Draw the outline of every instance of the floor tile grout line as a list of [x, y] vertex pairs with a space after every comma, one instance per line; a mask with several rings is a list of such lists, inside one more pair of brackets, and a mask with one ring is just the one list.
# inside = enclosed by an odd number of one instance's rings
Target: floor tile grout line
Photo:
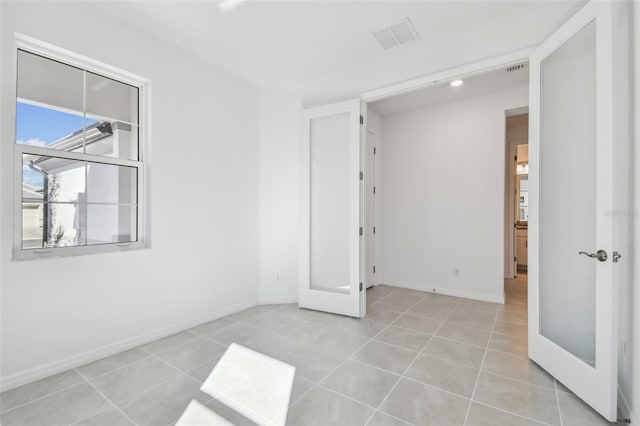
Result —
[[375, 409], [373, 413], [367, 420], [364, 425], [364, 426], [368, 426], [377, 413], [387, 416], [399, 421], [403, 424], [405, 424], [411, 426], [415, 426], [415, 424], [402, 419], [385, 412]]
[[471, 402], [480, 405], [497, 410], [498, 411], [508, 414], [537, 423], [547, 426], [553, 426], [553, 425], [521, 414], [498, 407], [479, 401], [473, 401]]
[[[121, 370], [125, 368], [142, 362], [152, 357], [148, 352], [143, 350], [138, 347], [133, 348], [134, 349], [139, 349], [147, 355], [143, 358], [136, 361], [113, 369], [105, 373], [90, 378], [81, 373], [78, 369], [82, 367], [87, 364], [64, 371], [66, 372], [73, 371], [82, 379], [86, 382], [99, 378], [114, 372]], [[16, 406], [5, 410], [0, 413], [1, 414], [26, 405], [39, 400], [56, 394], [72, 388], [84, 383], [80, 382], [60, 389], [56, 391], [47, 394], [31, 400], [22, 404]], [[94, 362], [102, 361], [104, 358], [103, 358]], [[118, 355], [118, 353], [113, 355]]]
[[313, 386], [305, 392], [295, 401], [288, 407], [288, 410], [296, 405], [314, 389], [320, 386], [320, 383], [327, 378], [341, 367], [346, 361], [350, 360], [353, 355], [357, 353], [368, 345], [374, 338], [380, 334], [390, 326], [393, 321], [392, 321], [375, 335], [369, 338], [361, 347], [356, 350], [350, 355], [344, 358], [336, 367], [320, 378], [316, 381], [307, 380], [314, 384]]
[[554, 378], [553, 380], [556, 400], [559, 418], [560, 422], [560, 426], [563, 426], [563, 422], [562, 413], [560, 406], [559, 396], [558, 391], [557, 380]]
[[474, 399], [477, 388], [482, 374], [483, 368], [489, 348], [489, 343], [491, 340], [496, 323], [497, 322], [498, 312], [495, 313], [494, 319], [493, 326], [490, 333], [489, 339], [485, 348], [483, 358], [481, 362], [476, 380], [471, 394], [469, 403], [463, 424], [463, 426], [466, 426]]
[[[361, 347], [354, 351], [344, 359], [333, 369], [317, 381], [314, 387], [320, 386], [323, 381], [336, 371], [349, 360], [353, 360], [352, 357], [363, 349], [373, 341], [379, 335], [392, 325], [395, 320], [393, 320], [375, 335], [367, 339]], [[416, 303], [416, 304], [425, 297], [423, 295]], [[301, 396], [292, 406], [302, 399]], [[410, 307], [407, 310], [414, 306], [415, 304]], [[374, 415], [376, 410], [374, 409]], [[326, 389], [323, 385], [322, 387]], [[310, 388], [309, 392], [312, 390]]]
[[[365, 423], [366, 425], [372, 419], [375, 414], [387, 399], [389, 396], [397, 386], [402, 379], [403, 375], [399, 375], [396, 373], [392, 373], [399, 376], [394, 384], [387, 393], [375, 409], [373, 413]], [[370, 340], [372, 341], [379, 335], [394, 324], [400, 317], [398, 317], [389, 324], [375, 336]], [[426, 296], [422, 296], [419, 300], [405, 310], [404, 313], [408, 312], [412, 308], [422, 301]], [[421, 351], [432, 338], [431, 336], [425, 343], [420, 351], [417, 351], [414, 360], [418, 357]], [[409, 365], [409, 366], [413, 364], [413, 360]], [[364, 363], [368, 365], [370, 364]]]
[[[136, 426], [139, 426], [137, 422], [136, 422], [130, 417], [121, 409], [99, 389], [86, 377], [78, 371], [74, 369], [74, 371], [82, 377], [85, 381], [87, 383], [98, 393], [114, 408], [123, 415]], [[89, 419], [89, 418], [102, 412], [102, 411], [91, 414], [92, 415], [73, 423], [76, 424], [83, 420]]]
[[[122, 403], [126, 401], [131, 401], [136, 400], [145, 395], [155, 390], [168, 383], [176, 377], [171, 377], [166, 379], [165, 379], [130, 398], [124, 399], [118, 403]], [[157, 360], [166, 365], [177, 372], [182, 376], [186, 377], [200, 384], [199, 380], [162, 359], [157, 356], [157, 355], [147, 352], [153, 358]], [[204, 403], [208, 403], [215, 398], [212, 397]], [[117, 405], [118, 402], [113, 401], [113, 403]], [[107, 397], [107, 399], [112, 400]]]
[[[229, 400], [237, 404], [241, 405], [251, 413], [256, 416], [263, 420], [267, 420], [266, 424], [272, 423], [280, 417], [284, 413], [282, 412], [278, 413], [274, 418], [270, 420], [265, 417], [257, 412], [236, 400], [236, 399], [222, 393], [220, 395], [215, 397], [211, 400], [206, 402], [208, 403], [215, 400], [223, 404], [229, 408], [234, 409], [228, 406], [225, 402], [225, 400]], [[288, 411], [288, 406], [285, 410], [285, 412]], [[237, 384], [232, 387], [240, 384], [240, 383]], [[238, 413], [242, 415], [244, 413]]]
[[[453, 308], [449, 313], [445, 320], [441, 322], [438, 328], [434, 333], [427, 341], [419, 351], [417, 351], [416, 355], [412, 361], [408, 365], [403, 372], [399, 377], [395, 384], [391, 387], [389, 391], [386, 395], [381, 401], [376, 409], [379, 410], [397, 387], [401, 380], [406, 377], [405, 375], [418, 358], [424, 349], [432, 339], [446, 321], [453, 311]], [[419, 302], [423, 300], [426, 296], [424, 296], [413, 305], [407, 309], [407, 311], [416, 306]]]
[[[210, 337], [200, 332], [194, 331], [194, 329], [204, 325], [208, 324], [208, 322], [200, 325], [187, 330], [196, 335], [200, 337]], [[223, 331], [230, 327], [239, 322], [240, 321], [237, 321], [229, 320], [233, 322], [232, 323], [224, 326], [218, 330], [216, 330], [215, 335], [219, 332]], [[214, 321], [218, 321], [219, 320], [214, 320]], [[214, 322], [213, 321], [209, 321], [212, 322]]]
[[[355, 359], [351, 359], [351, 361], [394, 375], [426, 386], [432, 388], [460, 397], [470, 400], [470, 396], [466, 396], [462, 394], [442, 388], [436, 385], [422, 381], [418, 379], [404, 375], [403, 377], [398, 373], [367, 363], [367, 362]], [[540, 388], [547, 391], [551, 391], [551, 388], [543, 386], [495, 373], [484, 371], [484, 373], [495, 376]], [[452, 361], [426, 354], [419, 353], [420, 356], [431, 357], [467, 368], [478, 370], [478, 373], [482, 372], [479, 367], [473, 367], [467, 364], [462, 364], [456, 361]], [[499, 408], [486, 403], [481, 404], [495, 408]], [[480, 403], [480, 401], [472, 401], [476, 402]], [[505, 411], [509, 410], [502, 410]]]
[[[275, 362], [273, 363], [265, 363], [265, 367], [251, 374], [228, 388], [224, 392], [218, 391], [214, 391], [219, 393], [221, 397], [227, 398], [239, 404], [245, 406], [241, 402], [230, 396], [226, 393], [264, 372], [268, 367], [272, 367], [278, 369]], [[268, 423], [271, 423], [278, 419], [283, 412], [279, 413], [271, 419], [268, 419], [262, 415], [256, 412], [249, 407], [244, 407], [259, 417], [263, 419], [267, 420]], [[271, 357], [265, 354], [261, 354], [268, 357], [275, 361], [284, 362]], [[214, 399], [219, 399], [219, 397], [214, 397]], [[284, 409], [288, 412], [288, 407]], [[295, 379], [295, 372], [294, 374], [294, 381]], [[292, 389], [293, 387], [293, 381], [292, 383]]]
[[147, 360], [152, 357], [145, 351], [141, 350], [146, 356], [138, 360], [128, 364], [117, 367], [104, 373], [102, 373], [96, 376], [90, 377], [83, 375], [78, 369], [84, 366], [82, 366], [71, 369], [77, 372], [76, 373], [87, 379], [88, 381], [103, 377], [114, 372], [119, 371], [123, 369], [140, 363]]
[[553, 388], [551, 387], [546, 386], [526, 381], [521, 379], [515, 378], [502, 374], [486, 370], [479, 370], [482, 372], [490, 375], [495, 376], [512, 381], [525, 384], [536, 387], [537, 388], [541, 388], [548, 391], [553, 391]]
[[143, 347], [170, 337], [181, 334], [186, 333], [190, 334], [194, 336], [194, 338], [190, 340], [162, 350], [158, 352], [160, 354], [176, 349], [185, 345], [191, 343], [199, 338], [204, 337], [191, 331], [191, 329], [187, 329], [180, 332], [172, 334], [163, 338], [157, 339], [142, 345], [136, 346], [136, 348], [141, 350], [146, 353], [151, 354], [151, 352], [143, 348]]
[[[57, 394], [73, 388], [86, 383], [82, 381], [71, 385], [70, 385], [55, 391], [39, 397], [33, 399], [0, 412], [0, 416], [14, 410], [25, 406], [43, 399]], [[79, 377], [82, 379], [82, 376]], [[69, 371], [71, 370], [66, 370]]]
[[218, 356], [215, 356], [203, 362], [198, 364], [192, 368], [187, 371], [183, 372], [198, 381], [200, 381], [199, 379], [191, 375], [191, 372], [204, 366], [208, 363], [217, 358], [221, 358], [222, 355]]

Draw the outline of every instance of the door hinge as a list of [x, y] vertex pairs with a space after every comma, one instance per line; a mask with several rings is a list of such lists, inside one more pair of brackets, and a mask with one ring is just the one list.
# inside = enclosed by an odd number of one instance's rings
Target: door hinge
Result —
[[376, 271], [376, 267], [374, 264], [373, 268], [373, 272], [375, 275]]
[[514, 156], [514, 161], [518, 162], [517, 161], [517, 156], [518, 155]]
[[516, 256], [515, 255], [513, 260], [514, 260], [515, 263], [517, 260]]
[[361, 125], [365, 124], [364, 123], [364, 118], [361, 114], [359, 120]]
[[373, 234], [376, 234], [376, 228], [377, 227], [373, 226]]
[[363, 173], [361, 170], [359, 174], [360, 180], [363, 180]]
[[373, 190], [373, 194], [376, 194], [376, 188], [374, 185]]
[[376, 155], [376, 147], [374, 147], [373, 150], [373, 154]]
[[363, 234], [363, 229], [361, 226], [359, 229], [359, 235], [362, 236]]
[[361, 281], [359, 284], [359, 291], [363, 291], [363, 284]]

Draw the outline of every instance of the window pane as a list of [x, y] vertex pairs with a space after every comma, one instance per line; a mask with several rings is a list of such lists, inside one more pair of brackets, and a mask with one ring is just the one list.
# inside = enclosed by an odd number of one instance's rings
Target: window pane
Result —
[[43, 146], [68, 151], [82, 151], [83, 139], [83, 126], [95, 124], [95, 120], [84, 120], [83, 101], [83, 70], [22, 51], [18, 51], [16, 122], [16, 144]]
[[22, 184], [23, 198], [32, 199], [38, 196], [42, 202], [84, 202], [85, 186], [85, 162], [62, 158], [23, 154], [23, 180]]
[[[95, 120], [103, 125], [110, 127], [109, 135], [87, 146], [88, 152], [93, 154], [119, 158], [138, 160], [138, 88], [93, 73], [87, 72], [86, 89], [87, 101], [86, 105], [87, 117]], [[92, 130], [88, 128], [88, 134]]]
[[133, 167], [121, 166], [106, 164], [89, 162], [87, 172], [87, 202], [92, 203], [135, 204], [137, 201], [137, 169]]
[[23, 202], [22, 209], [22, 249], [48, 248], [53, 247], [66, 247], [84, 245], [84, 235], [86, 211], [84, 205], [64, 203], [39, 203]]
[[137, 206], [109, 205], [99, 205], [91, 204], [87, 206], [87, 244], [91, 245], [100, 244], [133, 242], [137, 240]]
[[83, 152], [83, 120], [82, 116], [20, 102], [16, 103], [16, 144], [44, 147], [73, 152]]
[[27, 52], [19, 50], [18, 55], [17, 94], [18, 99], [31, 103], [70, 112], [82, 117], [83, 113], [83, 70]]
[[86, 153], [90, 154], [123, 159], [138, 160], [138, 130], [137, 126], [121, 122], [100, 121], [87, 128], [87, 138]]
[[25, 199], [23, 193], [22, 216], [22, 249], [35, 249], [44, 247], [43, 242], [45, 239], [46, 232], [43, 226], [44, 224], [44, 203]]
[[95, 118], [100, 121], [120, 122], [124, 122], [132, 124], [138, 124], [138, 88], [129, 85], [118, 81], [89, 72], [87, 72], [86, 82], [87, 88], [87, 104], [86, 102], [87, 115]]

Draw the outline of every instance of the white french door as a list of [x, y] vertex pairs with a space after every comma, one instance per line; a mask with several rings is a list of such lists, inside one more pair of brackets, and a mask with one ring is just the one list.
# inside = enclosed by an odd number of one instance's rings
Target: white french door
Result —
[[361, 313], [360, 244], [361, 235], [360, 224], [360, 178], [361, 108], [360, 99], [304, 110], [303, 112], [301, 217], [301, 229], [299, 273], [299, 307], [358, 317], [364, 314], [364, 308]]
[[613, 272], [614, 267], [613, 224], [610, 212], [613, 207], [613, 147], [612, 26], [611, 5], [606, 2], [590, 2], [534, 51], [530, 59], [530, 75], [529, 202], [531, 206], [529, 220], [529, 357], [610, 421], [616, 420], [617, 358], [616, 289]]

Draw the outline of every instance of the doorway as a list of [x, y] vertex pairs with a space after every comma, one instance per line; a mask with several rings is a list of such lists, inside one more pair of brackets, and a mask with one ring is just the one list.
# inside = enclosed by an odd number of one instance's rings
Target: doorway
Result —
[[528, 144], [529, 122], [528, 106], [505, 111], [505, 213], [504, 217], [505, 227], [505, 299], [514, 298], [526, 304], [528, 276], [528, 229], [529, 207], [529, 167]]

